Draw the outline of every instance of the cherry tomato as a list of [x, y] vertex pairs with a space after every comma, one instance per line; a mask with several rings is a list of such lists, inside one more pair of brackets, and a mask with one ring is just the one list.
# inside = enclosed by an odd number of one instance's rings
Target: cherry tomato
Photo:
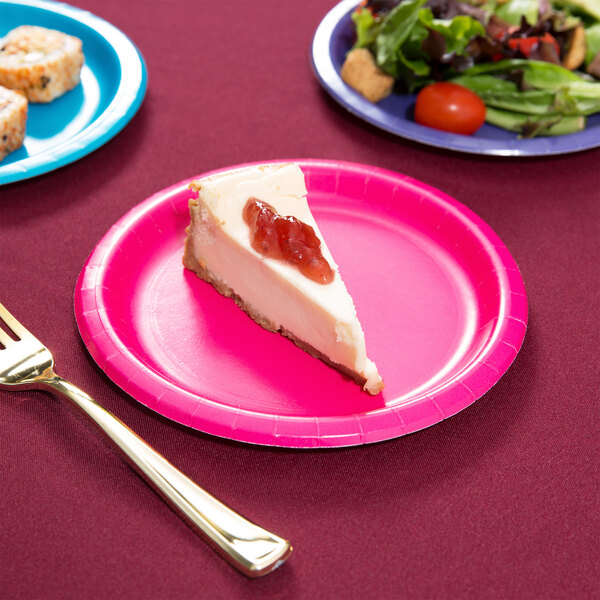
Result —
[[514, 50], [517, 50], [527, 58], [529, 57], [533, 48], [541, 42], [544, 42], [552, 44], [556, 50], [557, 56], [560, 56], [560, 48], [555, 38], [550, 33], [546, 33], [542, 36], [535, 36], [524, 38], [510, 38], [508, 41], [508, 46]]
[[433, 128], [460, 134], [470, 135], [476, 132], [485, 121], [486, 108], [484, 103], [478, 95], [463, 86], [447, 82], [438, 82], [424, 87], [417, 96], [415, 108], [415, 119], [417, 123]]

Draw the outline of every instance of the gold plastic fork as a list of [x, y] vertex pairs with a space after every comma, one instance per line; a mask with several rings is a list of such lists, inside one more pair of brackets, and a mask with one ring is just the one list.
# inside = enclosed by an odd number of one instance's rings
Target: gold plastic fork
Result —
[[122, 422], [102, 407], [83, 391], [54, 373], [54, 360], [49, 350], [11, 315], [4, 306], [0, 303], [0, 317], [18, 339], [14, 339], [0, 327], [0, 368], [0, 387], [7, 389], [19, 387], [40, 389], [57, 393], [67, 398], [97, 424], [100, 428], [116, 445], [136, 470], [142, 475], [161, 497], [177, 511], [200, 533], [236, 568], [248, 577], [259, 577], [272, 571], [284, 562], [290, 555], [292, 548], [289, 542], [250, 522], [223, 504], [193, 482], [138, 436]]

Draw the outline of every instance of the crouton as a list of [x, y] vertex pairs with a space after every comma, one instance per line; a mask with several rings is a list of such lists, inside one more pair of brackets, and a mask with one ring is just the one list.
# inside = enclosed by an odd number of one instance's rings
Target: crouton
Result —
[[368, 100], [375, 103], [383, 99], [391, 93], [394, 83], [394, 78], [384, 72], [376, 65], [375, 60], [370, 51], [365, 48], [358, 48], [350, 51], [347, 55], [341, 70], [341, 76], [344, 82], [362, 95]]

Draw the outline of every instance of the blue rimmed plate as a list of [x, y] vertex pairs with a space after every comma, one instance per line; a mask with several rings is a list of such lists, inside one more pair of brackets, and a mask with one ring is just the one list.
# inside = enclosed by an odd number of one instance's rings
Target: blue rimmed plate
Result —
[[19, 25], [37, 25], [65, 32], [82, 39], [85, 58], [80, 85], [49, 104], [30, 104], [24, 146], [6, 157], [0, 164], [0, 185], [37, 176], [78, 160], [107, 142], [125, 127], [139, 108], [146, 92], [147, 74], [142, 56], [129, 38], [108, 22], [88, 12], [65, 4], [42, 0], [0, 0], [0, 38]]
[[313, 39], [311, 51], [312, 68], [317, 78], [328, 93], [352, 114], [381, 129], [405, 138], [440, 148], [477, 154], [504, 156], [540, 156], [570, 153], [600, 146], [600, 114], [589, 116], [585, 130], [575, 134], [553, 137], [542, 137], [531, 139], [518, 139], [517, 135], [486, 123], [473, 137], [449, 133], [418, 125], [412, 118], [415, 96], [411, 94], [393, 94], [376, 104], [371, 103], [345, 84], [340, 76], [340, 70], [347, 52], [353, 45], [355, 37], [351, 14], [358, 4], [358, 0], [343, 0], [328, 13], [318, 27]]

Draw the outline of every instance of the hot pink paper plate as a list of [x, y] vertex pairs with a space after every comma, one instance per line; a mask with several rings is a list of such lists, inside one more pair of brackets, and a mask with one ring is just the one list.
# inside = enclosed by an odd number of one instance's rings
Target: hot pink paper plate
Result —
[[325, 160], [299, 160], [307, 182], [309, 204], [353, 298], [365, 333], [369, 357], [376, 362], [386, 384], [384, 392], [374, 397], [330, 367], [308, 355], [286, 339], [261, 328], [213, 288], [182, 267], [181, 258], [188, 217], [189, 179], [156, 193], [126, 214], [100, 241], [82, 270], [75, 291], [75, 312], [81, 336], [95, 361], [118, 386], [146, 406], [177, 422], [214, 435], [250, 443], [305, 448], [358, 445], [398, 437], [432, 425], [464, 409], [490, 389], [510, 366], [521, 346], [527, 325], [527, 302], [522, 278], [510, 253], [492, 229], [465, 206], [437, 190], [406, 176], [371, 166]]

